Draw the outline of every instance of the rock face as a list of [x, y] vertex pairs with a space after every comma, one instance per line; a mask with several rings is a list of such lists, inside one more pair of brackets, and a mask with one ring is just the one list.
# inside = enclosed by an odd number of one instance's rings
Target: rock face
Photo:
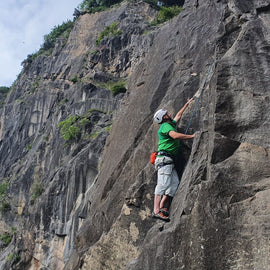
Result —
[[[128, 76], [150, 47], [152, 35], [142, 36], [144, 31], [156, 13], [147, 3], [123, 5], [104, 13], [86, 14], [78, 18], [68, 40], [59, 39], [51, 55], [47, 56], [41, 55], [33, 61], [29, 58], [24, 61], [24, 69], [15, 83], [5, 102], [1, 107], [0, 145], [1, 203], [1, 235], [7, 234], [13, 235], [13, 242], [6, 248], [3, 244], [0, 259], [0, 269], [15, 269], [63, 269], [74, 248], [74, 239], [83, 221], [87, 216], [87, 210], [90, 204], [88, 194], [95, 182], [102, 165], [101, 155], [112, 124], [112, 114], [118, 107], [123, 94], [114, 95], [106, 88], [108, 83], [127, 80]], [[95, 42], [101, 32], [116, 20], [118, 25], [122, 32], [120, 36], [104, 38], [98, 48]], [[69, 140], [62, 139], [59, 122], [69, 126], [61, 131]], [[8, 188], [3, 189], [7, 183]]]
[[[150, 27], [149, 23], [157, 12], [144, 3], [124, 4], [107, 12], [80, 15], [67, 41], [59, 40], [51, 56], [40, 56], [32, 62], [27, 60], [23, 70], [0, 110], [0, 162], [1, 190], [7, 182], [9, 187], [1, 194], [1, 213], [0, 234], [13, 233], [12, 242], [1, 244], [0, 269], [220, 269], [269, 269], [270, 167], [269, 112], [270, 60], [268, 55], [270, 46], [270, 1], [240, 1], [232, 0], [200, 1], [186, 0], [182, 13], [160, 27]], [[173, 113], [177, 112], [189, 97], [197, 95], [204, 82], [209, 66], [214, 58], [214, 63], [189, 132], [197, 132], [193, 142], [184, 142], [177, 166], [181, 177], [181, 182], [171, 208], [171, 223], [165, 223], [151, 219], [156, 173], [149, 161], [149, 153], [156, 149], [158, 125], [153, 124], [152, 117], [157, 108], [165, 107]], [[59, 122], [69, 119], [71, 115], [77, 116], [76, 123], [80, 130], [78, 137], [65, 143], [60, 134]], [[128, 91], [124, 94], [114, 95], [100, 83], [128, 78]], [[95, 41], [101, 31], [117, 20], [121, 35], [104, 39], [97, 47]], [[185, 112], [178, 129], [183, 133], [192, 114], [195, 102]]]

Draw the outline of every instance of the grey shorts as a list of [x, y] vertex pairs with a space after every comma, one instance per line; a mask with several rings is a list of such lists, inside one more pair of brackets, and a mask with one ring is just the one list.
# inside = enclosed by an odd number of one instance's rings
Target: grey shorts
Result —
[[157, 157], [155, 161], [155, 167], [158, 171], [158, 175], [157, 184], [155, 190], [155, 194], [160, 195], [167, 195], [173, 197], [174, 197], [175, 194], [179, 184], [179, 178], [173, 163], [160, 167], [161, 164], [172, 162], [172, 158], [163, 156], [161, 157]]

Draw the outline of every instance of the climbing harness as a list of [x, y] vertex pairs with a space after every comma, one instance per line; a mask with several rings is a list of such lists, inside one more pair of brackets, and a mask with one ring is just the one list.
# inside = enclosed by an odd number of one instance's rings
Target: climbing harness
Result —
[[200, 94], [197, 100], [192, 113], [191, 117], [189, 121], [186, 129], [185, 134], [187, 134], [188, 130], [189, 129], [194, 115], [197, 109], [197, 106], [203, 92], [205, 87], [206, 82], [211, 70], [213, 65], [215, 61], [215, 60], [214, 58], [210, 65], [208, 71], [208, 72], [204, 81], [203, 86], [200, 92]]

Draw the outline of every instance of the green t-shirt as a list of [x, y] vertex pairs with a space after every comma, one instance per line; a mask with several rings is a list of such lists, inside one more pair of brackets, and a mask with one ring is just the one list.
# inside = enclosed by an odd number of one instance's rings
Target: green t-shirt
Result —
[[179, 140], [171, 138], [169, 135], [169, 132], [172, 131], [176, 131], [176, 126], [177, 124], [175, 120], [174, 120], [170, 123], [166, 122], [161, 124], [161, 125], [158, 131], [158, 136], [159, 140], [158, 147], [158, 151], [165, 151], [174, 156], [178, 154], [180, 144]]

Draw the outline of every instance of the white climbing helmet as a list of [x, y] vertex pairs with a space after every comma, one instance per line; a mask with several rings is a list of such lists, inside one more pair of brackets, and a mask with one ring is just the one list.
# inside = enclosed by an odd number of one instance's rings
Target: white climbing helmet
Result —
[[162, 122], [163, 117], [167, 112], [167, 110], [161, 109], [157, 111], [154, 116], [154, 121], [159, 124]]

